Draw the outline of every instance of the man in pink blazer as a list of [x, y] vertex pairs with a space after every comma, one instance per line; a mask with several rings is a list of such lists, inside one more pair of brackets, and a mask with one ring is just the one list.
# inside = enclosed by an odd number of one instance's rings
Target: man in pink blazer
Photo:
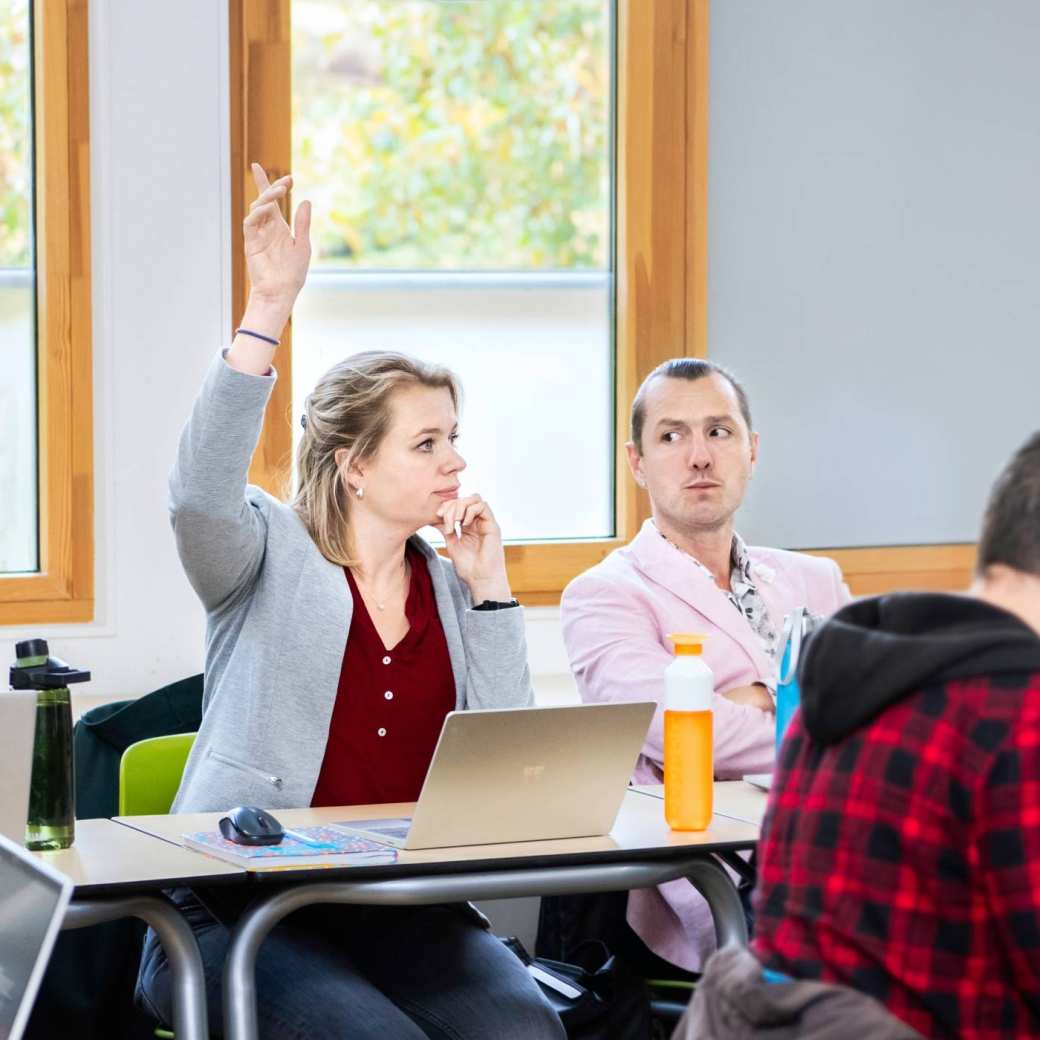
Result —
[[[830, 615], [850, 598], [835, 562], [782, 550], [746, 546], [734, 530], [734, 515], [741, 504], [757, 460], [758, 444], [745, 391], [723, 368], [701, 359], [684, 358], [663, 363], [645, 379], [634, 400], [628, 458], [635, 481], [649, 492], [652, 514], [632, 542], [568, 584], [561, 602], [563, 634], [573, 673], [585, 702], [663, 700], [665, 669], [674, 656], [668, 633], [696, 632], [708, 635], [703, 655], [714, 674], [714, 769], [719, 780], [772, 770], [775, 738], [774, 700], [780, 636], [785, 614], [803, 605], [815, 614]], [[649, 890], [632, 891], [628, 903], [628, 922], [653, 952], [681, 968], [696, 972], [715, 946], [713, 924], [705, 901], [684, 879]], [[663, 711], [657, 710], [633, 778], [638, 784], [662, 782]]]

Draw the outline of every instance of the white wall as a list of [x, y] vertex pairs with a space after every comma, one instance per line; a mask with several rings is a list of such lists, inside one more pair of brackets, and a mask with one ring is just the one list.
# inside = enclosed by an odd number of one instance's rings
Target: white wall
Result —
[[[90, 624], [0, 628], [0, 659], [13, 656], [13, 641], [39, 633], [50, 638], [53, 652], [94, 673], [91, 685], [80, 689], [92, 699], [136, 695], [202, 669], [203, 616], [176, 558], [166, 510], [166, 479], [178, 435], [206, 367], [230, 327], [230, 241], [227, 5], [209, 0], [183, 0], [178, 4], [143, 4], [130, 0], [96, 0], [90, 6], [95, 415], [96, 562], [96, 621]], [[568, 673], [555, 608], [528, 611], [532, 669], [542, 677]], [[569, 683], [551, 680], [538, 684], [555, 698], [568, 697]]]

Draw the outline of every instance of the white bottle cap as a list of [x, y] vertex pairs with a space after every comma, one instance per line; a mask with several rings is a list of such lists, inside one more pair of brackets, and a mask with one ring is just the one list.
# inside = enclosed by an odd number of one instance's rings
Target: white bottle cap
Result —
[[714, 686], [713, 673], [701, 656], [706, 635], [682, 633], [668, 636], [675, 646], [675, 658], [665, 671], [665, 709], [675, 711], [711, 711], [713, 706]]

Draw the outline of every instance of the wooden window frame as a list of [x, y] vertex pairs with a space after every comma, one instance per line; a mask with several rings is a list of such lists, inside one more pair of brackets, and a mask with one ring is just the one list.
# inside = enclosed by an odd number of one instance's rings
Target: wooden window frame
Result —
[[810, 554], [829, 557], [837, 562], [851, 591], [856, 595], [875, 595], [900, 590], [960, 591], [967, 589], [973, 579], [978, 547], [973, 543], [940, 544], [819, 549], [806, 549]]
[[90, 158], [87, 0], [38, 0], [33, 4], [35, 221], [36, 277], [39, 570], [33, 574], [0, 576], [0, 624], [15, 625], [92, 621], [94, 614], [94, 554], [90, 222]]
[[[707, 77], [706, 48], [707, 0], [618, 0], [617, 202], [616, 459], [615, 538], [507, 545], [506, 554], [513, 592], [526, 604], [557, 603], [566, 582], [633, 538], [649, 506], [630, 478], [625, 457], [630, 402], [641, 379], [662, 360], [679, 355], [703, 353], [706, 326], [702, 308], [706, 287]], [[241, 244], [241, 223], [252, 191], [247, 162], [259, 161], [276, 176], [288, 171], [291, 158], [291, 40], [290, 0], [231, 0], [230, 25], [233, 311], [241, 314], [248, 293]], [[249, 478], [276, 495], [283, 490], [291, 454], [291, 326], [277, 353], [278, 380]]]
[[[642, 378], [662, 361], [677, 356], [707, 357], [709, 40], [710, 0], [617, 0], [617, 263], [615, 387], [615, 538], [507, 545], [506, 554], [512, 589], [525, 605], [556, 604], [568, 581], [632, 539], [649, 513], [649, 502], [630, 477], [624, 447], [628, 437], [630, 403]], [[232, 297], [234, 314], [242, 313], [248, 292], [241, 246], [241, 225], [252, 188], [247, 162], [258, 161], [275, 177], [288, 171], [291, 160], [291, 0], [230, 0], [232, 243]], [[901, 588], [955, 589], [967, 586], [974, 566], [973, 544], [805, 550], [835, 558], [854, 594], [871, 594]], [[284, 490], [292, 449], [290, 324], [277, 355], [278, 379], [249, 478], [276, 495]]]

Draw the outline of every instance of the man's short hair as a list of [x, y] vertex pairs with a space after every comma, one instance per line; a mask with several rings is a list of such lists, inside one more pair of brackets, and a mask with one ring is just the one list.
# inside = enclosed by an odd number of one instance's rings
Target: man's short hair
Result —
[[642, 455], [641, 439], [645, 417], [647, 393], [652, 382], [659, 377], [663, 377], [695, 381], [713, 375], [719, 375], [728, 381], [737, 396], [740, 412], [750, 433], [753, 429], [750, 406], [747, 394], [743, 386], [727, 369], [713, 362], [699, 358], [676, 358], [661, 363], [646, 377], [637, 392], [633, 401], [631, 416], [631, 440]]
[[980, 574], [992, 565], [1002, 564], [1025, 573], [1040, 576], [1040, 431], [1036, 431], [1018, 450], [1006, 465], [994, 484], [985, 513], [979, 545], [977, 570]]

